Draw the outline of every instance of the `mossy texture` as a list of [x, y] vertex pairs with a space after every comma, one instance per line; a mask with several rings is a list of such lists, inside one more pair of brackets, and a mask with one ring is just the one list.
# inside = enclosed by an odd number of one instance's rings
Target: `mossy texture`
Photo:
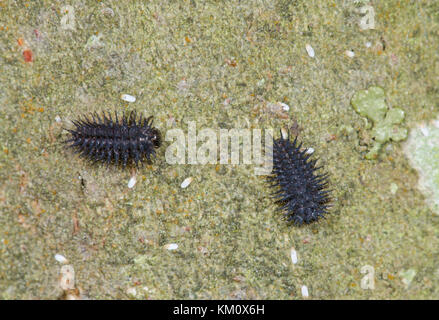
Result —
[[[439, 72], [439, 52], [433, 44], [439, 42], [439, 3], [435, 1], [373, 1], [375, 28], [360, 28], [361, 9], [368, 1], [125, 1], [22, 1], [0, 1], [0, 299], [55, 299], [80, 292], [80, 297], [134, 299], [302, 299], [301, 288], [306, 284], [310, 299], [439, 299], [439, 217], [426, 205], [424, 195], [417, 189], [419, 175], [411, 166], [392, 132], [373, 129], [365, 122], [368, 116], [356, 113], [350, 103], [355, 93], [373, 87], [384, 88], [386, 107], [380, 103], [380, 120], [384, 128], [411, 129], [439, 114], [437, 79]], [[165, 162], [166, 141], [155, 162], [134, 171], [91, 164], [65, 149], [62, 142], [72, 121], [84, 113], [132, 110], [156, 117], [154, 123], [163, 133], [176, 127], [187, 131], [189, 122], [196, 121], [197, 129], [273, 128], [277, 135], [281, 126], [298, 133], [305, 146], [316, 150], [313, 155], [330, 175], [334, 206], [325, 220], [299, 228], [286, 225], [269, 196], [271, 192], [263, 176], [255, 176], [253, 165], [172, 165]], [[60, 263], [53, 256], [63, 255], [74, 269], [75, 288], [67, 294], [60, 288]], [[372, 161], [364, 158], [378, 140], [386, 143]], [[374, 287], [363, 288], [364, 270], [373, 270]], [[120, 99], [123, 93], [137, 97], [133, 103]], [[291, 247], [297, 252], [297, 263], [291, 263]], [[308, 43], [316, 52], [311, 58], [305, 48]], [[191, 184], [183, 189], [180, 183], [192, 176]], [[137, 182], [131, 189], [127, 184], [134, 175]]]

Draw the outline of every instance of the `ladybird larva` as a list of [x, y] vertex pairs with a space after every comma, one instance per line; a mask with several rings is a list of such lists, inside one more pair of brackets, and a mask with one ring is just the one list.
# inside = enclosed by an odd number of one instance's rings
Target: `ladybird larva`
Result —
[[307, 149], [301, 150], [302, 143], [297, 144], [297, 135], [292, 142], [288, 136], [284, 137], [281, 131], [281, 137], [273, 141], [273, 174], [267, 178], [276, 190], [272, 197], [281, 205], [279, 210], [283, 212], [287, 221], [299, 225], [310, 223], [324, 217], [328, 212], [331, 190], [327, 190], [328, 184], [328, 177], [327, 173], [319, 174], [315, 173], [321, 167], [316, 167], [317, 160], [309, 160], [313, 153]]
[[134, 111], [128, 114], [124, 113], [120, 122], [116, 111], [114, 122], [110, 113], [100, 116], [96, 113], [91, 115], [91, 119], [87, 116], [72, 122], [75, 126], [74, 130], [64, 129], [71, 133], [71, 138], [65, 142], [81, 156], [96, 162], [100, 161], [117, 165], [120, 163], [125, 167], [130, 162], [137, 166], [146, 158], [149, 162], [152, 156], [156, 155], [155, 149], [161, 146], [161, 134], [159, 130], [152, 126], [153, 121], [153, 117], [143, 118], [142, 115], [137, 120], [137, 113]]

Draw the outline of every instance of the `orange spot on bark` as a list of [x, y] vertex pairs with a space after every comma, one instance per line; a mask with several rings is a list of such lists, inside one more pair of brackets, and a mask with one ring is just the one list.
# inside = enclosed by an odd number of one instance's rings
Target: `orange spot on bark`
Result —
[[24, 42], [23, 38], [19, 38], [17, 41], [18, 45], [21, 46], [22, 46]]
[[237, 64], [236, 60], [232, 60], [226, 59], [226, 63], [230, 66], [232, 67], [236, 67], [237, 65]]
[[23, 51], [23, 55], [25, 62], [32, 62], [33, 60], [33, 55], [31, 50], [29, 49]]

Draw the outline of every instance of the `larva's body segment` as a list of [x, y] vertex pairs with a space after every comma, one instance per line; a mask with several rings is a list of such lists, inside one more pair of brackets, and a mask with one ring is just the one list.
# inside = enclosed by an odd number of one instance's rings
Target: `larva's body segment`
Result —
[[149, 162], [152, 156], [155, 156], [155, 149], [161, 145], [161, 136], [160, 131], [152, 126], [153, 117], [143, 118], [142, 116], [137, 120], [136, 112], [132, 112], [128, 115], [124, 114], [120, 122], [116, 112], [114, 122], [111, 115], [103, 113], [102, 119], [97, 113], [92, 114], [92, 120], [85, 116], [84, 119], [73, 121], [75, 128], [72, 130], [68, 130], [72, 136], [66, 143], [76, 151], [79, 155], [90, 159], [96, 162], [100, 161], [117, 165], [120, 163], [125, 167], [129, 162], [133, 162], [136, 166], [146, 158]]
[[310, 223], [324, 217], [330, 205], [330, 190], [327, 189], [328, 183], [328, 174], [315, 174], [319, 167], [316, 167], [317, 160], [308, 160], [311, 156], [307, 149], [301, 151], [302, 142], [297, 146], [297, 136], [292, 142], [289, 138], [283, 138], [282, 133], [280, 138], [273, 141], [273, 174], [268, 179], [276, 189], [273, 196], [276, 201], [281, 204], [280, 210], [284, 213], [286, 220], [295, 224], [300, 225]]

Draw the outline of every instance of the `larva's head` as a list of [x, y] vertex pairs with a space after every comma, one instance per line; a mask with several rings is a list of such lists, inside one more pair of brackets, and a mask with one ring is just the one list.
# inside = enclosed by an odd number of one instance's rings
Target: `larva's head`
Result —
[[141, 132], [141, 136], [139, 140], [141, 143], [148, 144], [149, 147], [152, 146], [155, 148], [157, 148], [161, 146], [162, 138], [161, 140], [161, 135], [160, 131], [156, 128], [151, 126], [152, 122], [152, 121], [148, 124], [143, 126], [140, 131]]
[[151, 156], [154, 156], [156, 154], [154, 149], [157, 148], [161, 145], [161, 135], [159, 130], [153, 127], [152, 127], [146, 126], [148, 127], [143, 127], [141, 128], [139, 133], [140, 133], [138, 140], [140, 144], [138, 147], [143, 155], [144, 157], [145, 155], [148, 160], [150, 160]]
[[152, 128], [150, 131], [150, 138], [155, 148], [156, 148], [160, 147], [162, 142], [161, 133], [157, 128]]

